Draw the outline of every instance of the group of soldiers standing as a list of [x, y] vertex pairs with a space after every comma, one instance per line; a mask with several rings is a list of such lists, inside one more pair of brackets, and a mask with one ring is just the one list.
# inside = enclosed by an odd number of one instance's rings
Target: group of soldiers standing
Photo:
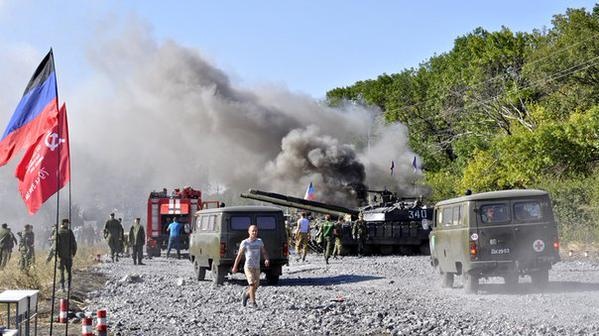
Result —
[[12, 252], [16, 245], [20, 254], [19, 266], [21, 270], [26, 271], [35, 264], [34, 240], [34, 233], [30, 224], [26, 224], [23, 231], [17, 233], [19, 240], [18, 242], [10, 227], [9, 228], [7, 223], [3, 223], [0, 228], [0, 269], [3, 269], [11, 258]]
[[[344, 234], [343, 226], [346, 219], [340, 218], [335, 224], [331, 220], [331, 216], [327, 214], [318, 227], [315, 237], [316, 243], [323, 248], [325, 261], [328, 265], [330, 257], [336, 258], [343, 255], [345, 251], [343, 246]], [[296, 260], [300, 260], [304, 261], [307, 254], [308, 246], [312, 238], [311, 235], [312, 226], [306, 214], [302, 212], [296, 224], [293, 234], [295, 241], [296, 252], [298, 256]], [[368, 230], [362, 214], [360, 213], [357, 220], [351, 222], [351, 231], [352, 239], [356, 242], [358, 255], [362, 256], [365, 250], [365, 244], [368, 234]]]
[[[77, 250], [77, 246], [73, 232], [69, 229], [69, 219], [63, 219], [59, 231], [53, 230], [50, 238], [52, 245], [46, 262], [50, 261], [52, 257], [57, 256], [60, 262], [59, 264], [61, 280], [61, 287], [64, 291], [65, 278], [64, 273], [67, 272], [67, 283], [70, 288], [71, 276], [72, 262]], [[18, 245], [18, 250], [20, 254], [19, 268], [25, 272], [35, 266], [35, 237], [32, 225], [26, 224], [23, 231], [16, 233], [19, 238]], [[17, 245], [17, 240], [7, 223], [3, 223], [0, 228], [0, 269], [4, 268], [10, 260], [13, 248]]]
[[135, 265], [144, 265], [142, 261], [143, 253], [143, 247], [145, 244], [145, 231], [143, 227], [140, 223], [140, 218], [136, 218], [127, 235], [124, 230], [121, 220], [115, 219], [115, 214], [111, 212], [110, 218], [106, 221], [103, 232], [105, 238], [109, 246], [111, 258], [112, 261], [119, 261], [119, 253], [124, 252], [130, 248], [132, 257]]

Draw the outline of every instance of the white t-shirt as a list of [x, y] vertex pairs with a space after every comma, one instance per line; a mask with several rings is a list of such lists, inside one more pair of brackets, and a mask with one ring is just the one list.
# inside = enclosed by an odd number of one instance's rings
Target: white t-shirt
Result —
[[308, 233], [310, 229], [309, 226], [309, 220], [306, 218], [300, 218], [297, 223], [299, 228], [299, 232], [302, 233]]
[[244, 268], [260, 268], [261, 249], [264, 245], [261, 239], [257, 238], [256, 240], [252, 241], [248, 238], [243, 240], [240, 245], [240, 249], [243, 249], [245, 254], [245, 263]]

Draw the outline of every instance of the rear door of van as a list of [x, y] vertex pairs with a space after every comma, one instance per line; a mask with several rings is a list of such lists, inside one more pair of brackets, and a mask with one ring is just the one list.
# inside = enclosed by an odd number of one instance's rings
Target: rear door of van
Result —
[[[230, 213], [230, 228], [227, 240], [232, 248], [228, 248], [227, 259], [230, 255], [234, 258], [239, 249], [241, 241], [248, 238], [248, 229], [250, 225], [255, 224], [258, 226], [258, 236], [263, 242], [270, 259], [280, 258], [282, 255], [282, 247], [281, 242], [285, 241], [285, 235], [283, 219], [281, 214], [274, 212], [255, 212], [241, 213]], [[262, 262], [265, 260], [262, 257]]]
[[483, 261], [509, 261], [513, 259], [519, 246], [514, 244], [514, 229], [511, 222], [511, 216], [510, 203], [507, 199], [503, 201], [494, 200], [478, 202], [476, 217], [477, 229], [475, 234], [479, 236], [472, 240], [478, 240], [478, 260]]
[[517, 259], [525, 265], [533, 266], [534, 262], [541, 262], [548, 261], [557, 256], [558, 249], [554, 245], [557, 241], [557, 230], [552, 211], [549, 199], [548, 197], [529, 198], [515, 199], [511, 201], [513, 216], [514, 233], [515, 237], [514, 247], [517, 254]]

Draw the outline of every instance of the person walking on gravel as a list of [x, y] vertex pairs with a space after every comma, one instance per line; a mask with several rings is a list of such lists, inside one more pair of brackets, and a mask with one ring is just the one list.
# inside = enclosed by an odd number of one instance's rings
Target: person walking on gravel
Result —
[[325, 263], [329, 265], [329, 259], [332, 254], [334, 243], [334, 224], [330, 220], [331, 216], [327, 214], [323, 223], [320, 230], [320, 234], [323, 240], [324, 244], [324, 253]]
[[297, 222], [297, 227], [295, 231], [295, 237], [297, 258], [296, 261], [299, 261], [301, 256], [302, 261], [306, 261], [305, 260], [307, 254], [307, 250], [308, 242], [310, 234], [310, 222], [306, 217], [306, 213], [301, 213], [301, 218]]
[[114, 263], [116, 256], [116, 261], [118, 261], [118, 254], [121, 246], [124, 233], [124, 230], [120, 222], [115, 218], [115, 214], [111, 212], [110, 218], [105, 224], [103, 232], [104, 233], [104, 237], [107, 241], [110, 248], [111, 259]]
[[257, 307], [256, 300], [256, 293], [260, 280], [260, 266], [261, 254], [263, 254], [265, 259], [264, 261], [265, 267], [269, 267], [270, 261], [266, 250], [262, 241], [258, 236], [258, 229], [256, 225], [250, 225], [248, 229], [249, 238], [242, 241], [240, 245], [239, 250], [232, 269], [232, 273], [236, 273], [238, 269], [238, 265], [243, 254], [245, 257], [244, 271], [248, 284], [248, 288], [242, 293], [242, 302], [243, 306], [247, 306], [248, 298], [253, 307]]
[[142, 263], [143, 251], [143, 247], [145, 244], [145, 232], [144, 228], [140, 224], [140, 218], [136, 218], [130, 230], [128, 237], [129, 241], [129, 245], [132, 249], [132, 254], [133, 260], [135, 265], [145, 265]]
[[60, 260], [59, 264], [61, 288], [64, 292], [65, 288], [64, 283], [65, 283], [64, 272], [67, 271], [67, 290], [71, 288], [71, 280], [73, 259], [77, 251], [77, 245], [73, 231], [69, 227], [69, 219], [63, 219], [57, 235], [56, 252]]

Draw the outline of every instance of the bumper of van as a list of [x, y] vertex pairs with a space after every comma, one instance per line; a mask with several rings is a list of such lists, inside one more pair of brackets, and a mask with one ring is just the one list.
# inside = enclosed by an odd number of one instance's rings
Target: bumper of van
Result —
[[525, 262], [509, 260], [501, 261], [472, 261], [470, 269], [468, 271], [487, 276], [499, 276], [516, 271], [522, 273], [544, 269], [550, 269], [552, 265], [559, 261], [559, 258], [547, 256], [541, 256], [532, 261]]

